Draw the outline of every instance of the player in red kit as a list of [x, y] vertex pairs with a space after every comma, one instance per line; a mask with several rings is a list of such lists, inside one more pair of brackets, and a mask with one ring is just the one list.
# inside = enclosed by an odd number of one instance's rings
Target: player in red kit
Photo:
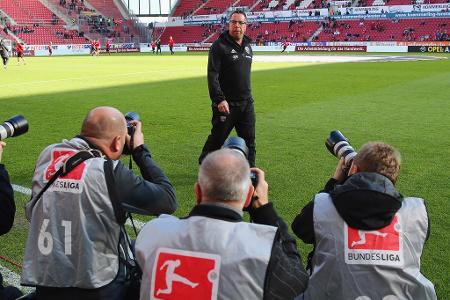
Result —
[[281, 53], [285, 52], [288, 46], [289, 46], [289, 42], [285, 41], [282, 46], [283, 48], [281, 52]]
[[105, 46], [106, 50], [106, 54], [107, 52], [109, 56], [110, 54], [110, 45], [109, 41], [107, 41]]
[[170, 36], [169, 41], [168, 43], [171, 54], [172, 56], [174, 53], [173, 48], [174, 44], [174, 40], [173, 40], [172, 36]]
[[153, 39], [151, 44], [152, 52], [153, 53], [155, 53], [156, 43]]
[[52, 56], [52, 50], [53, 50], [52, 46], [52, 42], [50, 41], [48, 46], [48, 50], [49, 56]]
[[18, 65], [20, 64], [20, 57], [22, 60], [23, 64], [27, 64], [26, 63], [23, 56], [23, 45], [21, 43], [17, 43], [16, 46], [17, 55]]

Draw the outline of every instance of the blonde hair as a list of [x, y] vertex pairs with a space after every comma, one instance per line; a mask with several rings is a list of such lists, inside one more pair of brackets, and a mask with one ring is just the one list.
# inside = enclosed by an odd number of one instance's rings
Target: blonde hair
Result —
[[399, 174], [401, 161], [401, 156], [399, 152], [393, 147], [383, 142], [369, 142], [362, 146], [362, 147], [357, 154], [354, 159], [354, 164], [358, 167], [359, 171], [364, 172], [373, 172], [378, 173], [387, 177], [395, 184], [397, 180]]

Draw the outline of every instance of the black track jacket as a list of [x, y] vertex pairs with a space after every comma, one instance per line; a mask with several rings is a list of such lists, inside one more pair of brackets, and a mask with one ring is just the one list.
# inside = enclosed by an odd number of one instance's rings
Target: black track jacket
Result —
[[208, 63], [208, 84], [210, 97], [213, 103], [217, 104], [225, 100], [229, 102], [236, 102], [249, 100], [252, 98], [251, 91], [251, 85], [250, 76], [253, 53], [250, 45], [251, 39], [245, 35], [243, 39], [242, 46], [233, 41], [228, 31], [224, 31], [212, 45], [209, 52]]

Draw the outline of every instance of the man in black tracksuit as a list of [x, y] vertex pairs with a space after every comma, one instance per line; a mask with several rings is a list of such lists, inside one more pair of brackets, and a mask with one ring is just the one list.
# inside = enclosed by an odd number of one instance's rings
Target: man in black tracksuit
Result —
[[255, 166], [255, 115], [251, 90], [250, 74], [253, 54], [250, 44], [250, 38], [244, 35], [246, 30], [247, 20], [245, 13], [241, 11], [235, 11], [230, 15], [229, 30], [222, 33], [218, 39], [212, 45], [209, 53], [208, 64], [208, 84], [210, 97], [212, 101], [212, 128], [201, 154], [199, 158], [199, 164], [208, 153], [218, 149], [222, 146], [232, 129], [235, 128], [238, 135], [245, 140], [246, 144], [249, 149], [248, 159], [251, 167]]

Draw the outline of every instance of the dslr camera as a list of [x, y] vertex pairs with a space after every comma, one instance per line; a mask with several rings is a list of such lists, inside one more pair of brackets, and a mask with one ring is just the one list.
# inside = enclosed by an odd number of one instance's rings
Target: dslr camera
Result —
[[0, 125], [0, 140], [3, 140], [10, 137], [13, 137], [21, 135], [27, 132], [28, 130], [28, 121], [21, 115], [16, 115], [5, 121], [1, 124]]
[[[240, 153], [248, 160], [248, 147], [247, 147], [245, 142], [242, 138], [235, 136], [226, 139], [222, 147], [222, 148], [226, 148], [238, 151]], [[251, 181], [253, 186], [256, 188], [258, 181], [257, 173], [253, 171], [251, 171], [250, 176]]]
[[350, 165], [357, 153], [351, 145], [348, 139], [338, 130], [335, 130], [330, 133], [330, 135], [325, 142], [325, 144], [330, 153], [340, 159], [343, 158], [346, 166], [350, 167]]
[[125, 143], [123, 151], [123, 154], [129, 155], [132, 152], [134, 140], [134, 136], [135, 128], [131, 122], [134, 121], [139, 121], [141, 120], [139, 114], [135, 112], [127, 112], [124, 116], [126, 121], [127, 127], [127, 133], [130, 137], [130, 146]]

